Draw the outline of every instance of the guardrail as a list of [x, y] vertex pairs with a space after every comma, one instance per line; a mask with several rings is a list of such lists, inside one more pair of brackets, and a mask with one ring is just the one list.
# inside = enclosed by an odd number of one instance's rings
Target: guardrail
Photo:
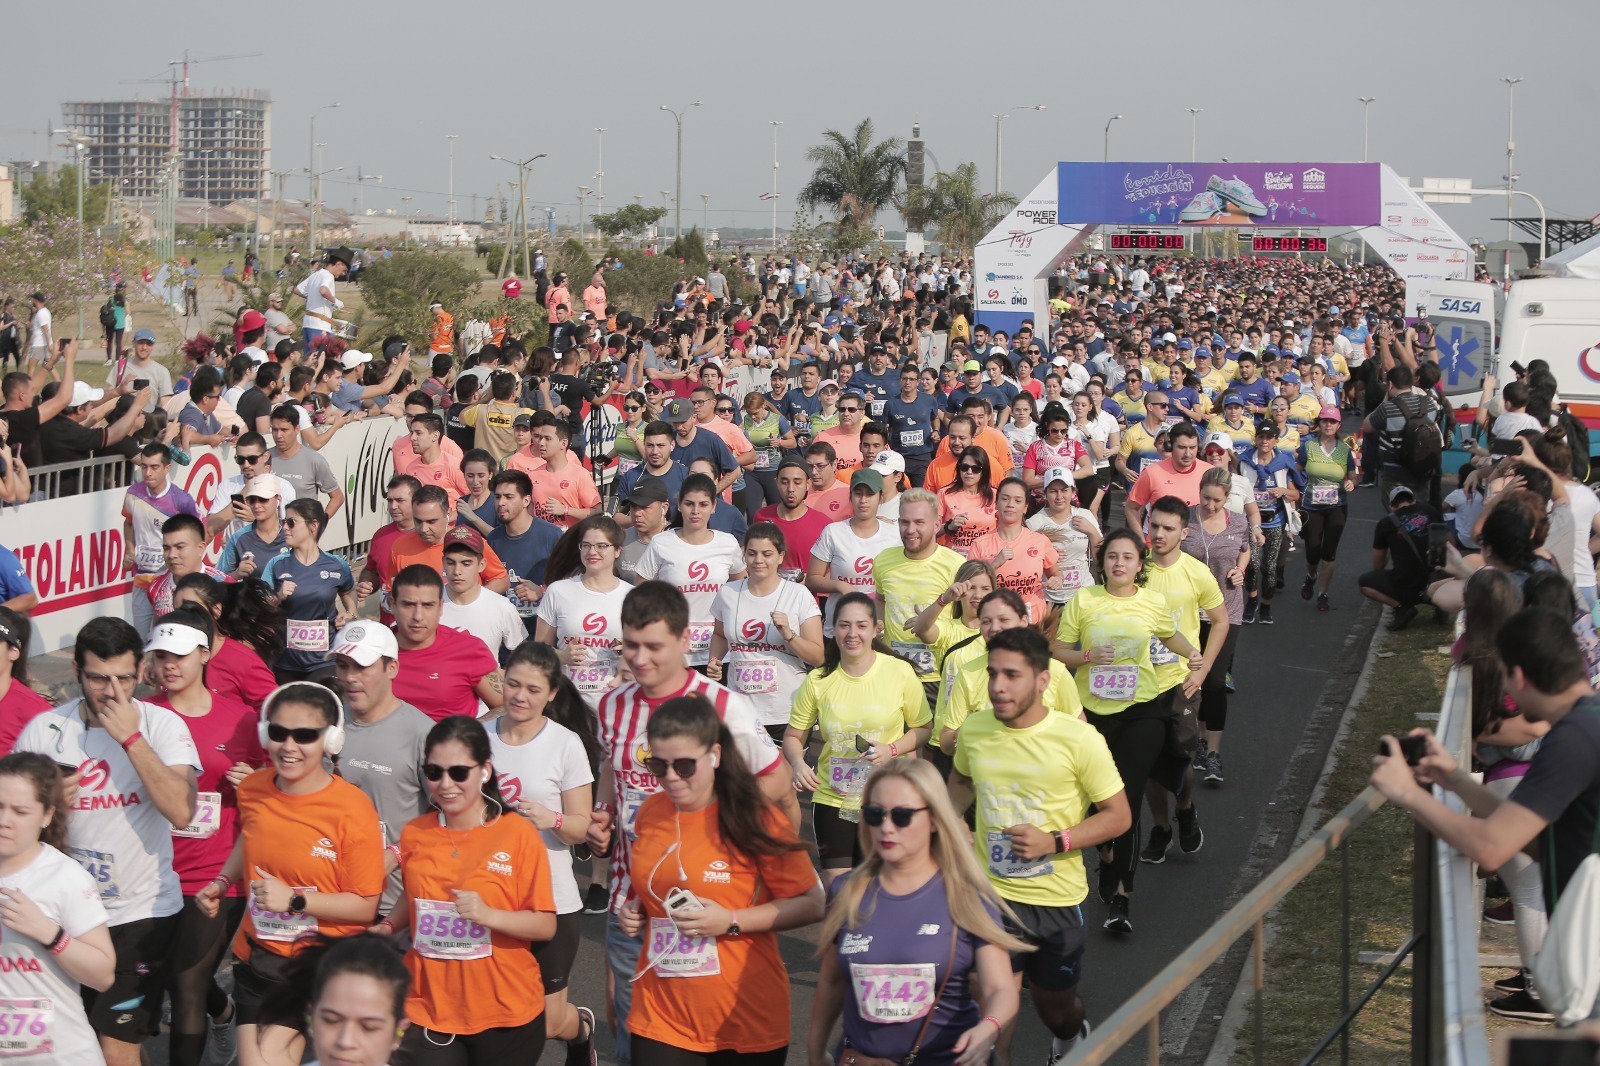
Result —
[[122, 455], [114, 455], [80, 461], [36, 466], [29, 469], [32, 488], [30, 499], [57, 499], [65, 496], [128, 487], [134, 466]]

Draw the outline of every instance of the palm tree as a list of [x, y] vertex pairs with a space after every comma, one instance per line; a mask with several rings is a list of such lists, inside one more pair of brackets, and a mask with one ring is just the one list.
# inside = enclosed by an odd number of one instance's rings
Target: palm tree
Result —
[[1009, 193], [982, 193], [976, 164], [967, 161], [949, 172], [941, 171], [935, 174], [931, 185], [907, 189], [895, 200], [910, 230], [932, 225], [937, 227], [941, 244], [948, 249], [971, 250], [979, 239], [1002, 220], [1019, 200]]
[[900, 138], [891, 138], [875, 144], [873, 123], [870, 118], [860, 121], [851, 136], [832, 128], [823, 132], [823, 143], [810, 147], [806, 157], [817, 165], [811, 178], [799, 193], [798, 202], [805, 207], [824, 206], [832, 210], [841, 228], [865, 228], [874, 224], [877, 212], [894, 201], [896, 190], [905, 168], [904, 143]]

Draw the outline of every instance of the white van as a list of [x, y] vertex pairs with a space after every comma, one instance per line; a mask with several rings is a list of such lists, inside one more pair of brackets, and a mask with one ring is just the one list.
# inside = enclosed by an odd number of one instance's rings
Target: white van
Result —
[[1557, 379], [1560, 398], [1576, 416], [1592, 427], [1600, 426], [1600, 280], [1569, 278], [1535, 278], [1514, 282], [1507, 295], [1500, 323], [1500, 344], [1495, 367], [1501, 381], [1513, 379], [1512, 362], [1525, 366], [1533, 359], [1545, 359]]

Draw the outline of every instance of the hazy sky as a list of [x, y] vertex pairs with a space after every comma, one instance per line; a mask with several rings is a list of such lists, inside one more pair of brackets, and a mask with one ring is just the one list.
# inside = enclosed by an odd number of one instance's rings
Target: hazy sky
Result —
[[[1371, 96], [1371, 156], [1408, 176], [1468, 177], [1483, 188], [1504, 181], [1508, 75], [1526, 79], [1516, 90], [1516, 171], [1555, 217], [1600, 213], [1597, 78], [1559, 42], [1595, 40], [1600, 8], [1593, 0], [1520, 3], [1349, 0], [1338, 5], [1220, 0], [1209, 4], [1088, 5], [1073, 3], [813, 3], [785, 6], [705, 0], [687, 7], [643, 0], [582, 4], [366, 2], [278, 7], [151, 2], [109, 18], [106, 1], [8, 5], [0, 158], [37, 158], [63, 100], [166, 96], [161, 86], [118, 84], [163, 73], [167, 59], [262, 51], [262, 57], [192, 67], [193, 89], [265, 88], [273, 98], [275, 168], [306, 166], [308, 114], [321, 103], [343, 103], [317, 119], [327, 167], [345, 166], [325, 187], [331, 203], [352, 207], [356, 168], [385, 178], [362, 189], [363, 205], [445, 212], [448, 133], [454, 133], [458, 213], [516, 174], [488, 156], [549, 154], [534, 165], [529, 196], [574, 217], [578, 185], [595, 186], [597, 127], [604, 126], [606, 204], [657, 203], [674, 184], [674, 119], [657, 108], [703, 100], [684, 120], [684, 225], [702, 220], [701, 192], [710, 194], [711, 225], [768, 225], [773, 119], [780, 120], [780, 226], [787, 226], [809, 168], [803, 155], [825, 127], [848, 129], [870, 114], [882, 135], [907, 136], [915, 119], [940, 166], [976, 161], [987, 189], [994, 179], [995, 112], [1017, 105], [1047, 104], [1046, 112], [1016, 111], [1005, 123], [1004, 184], [1023, 194], [1059, 159], [1101, 159], [1103, 126], [1111, 114], [1113, 159], [1189, 159], [1190, 107], [1199, 107], [1199, 159], [1360, 160], [1363, 96]], [[1463, 235], [1503, 238], [1503, 199], [1439, 210]], [[305, 196], [303, 178], [290, 180], [289, 196]]]

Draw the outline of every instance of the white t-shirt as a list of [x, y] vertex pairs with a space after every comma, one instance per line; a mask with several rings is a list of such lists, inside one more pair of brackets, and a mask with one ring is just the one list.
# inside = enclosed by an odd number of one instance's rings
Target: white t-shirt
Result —
[[37, 308], [31, 318], [31, 336], [30, 347], [34, 349], [47, 349], [46, 332], [50, 329], [52, 322], [51, 311], [46, 307]]
[[[242, 475], [236, 474], [224, 479], [215, 496], [209, 514], [214, 515], [232, 508], [232, 494], [243, 494], [244, 485], [247, 479]], [[293, 483], [275, 474], [268, 474], [277, 482], [280, 519], [286, 515], [286, 505], [297, 497], [297, 490]], [[235, 520], [229, 522], [223, 534], [224, 543], [252, 523]]]
[[582, 645], [589, 649], [588, 657], [580, 666], [564, 668], [590, 707], [597, 707], [600, 697], [616, 685], [620, 676], [621, 606], [630, 586], [622, 581], [610, 592], [596, 592], [583, 585], [581, 575], [548, 584], [535, 616], [555, 629], [555, 644], [557, 651]]
[[1569, 498], [1574, 530], [1572, 580], [1575, 588], [1587, 588], [1596, 586], [1596, 571], [1594, 561], [1588, 550], [1588, 541], [1595, 517], [1600, 513], [1600, 500], [1591, 488], [1570, 480], [1564, 483]]
[[[97, 1039], [83, 1009], [79, 982], [67, 974], [44, 944], [7, 928], [0, 935], [0, 969], [5, 975], [0, 987], [6, 998], [21, 1000], [48, 1000], [53, 1011], [47, 1031], [37, 1034], [30, 1032], [33, 1016], [26, 1027], [13, 1024], [0, 1037], [0, 1054], [20, 1057], [14, 1061], [35, 1063], [45, 1061], [66, 1066], [104, 1063]], [[39, 855], [24, 869], [0, 879], [0, 888], [20, 891], [33, 901], [46, 917], [75, 939], [107, 923], [107, 914], [94, 880], [82, 867], [49, 845], [43, 845]], [[28, 1050], [44, 1039], [51, 1043], [48, 1052]], [[14, 1022], [18, 1009], [6, 1009], [7, 1020]]]
[[762, 726], [787, 724], [791, 701], [810, 667], [791, 651], [771, 616], [776, 611], [787, 615], [790, 628], [798, 633], [803, 622], [820, 614], [815, 597], [802, 586], [790, 581], [779, 581], [777, 589], [766, 597], [757, 597], [749, 591], [747, 579], [726, 583], [715, 598], [713, 612], [730, 646], [722, 683], [749, 699]]
[[527, 639], [527, 629], [521, 617], [505, 596], [480, 586], [476, 600], [469, 604], [459, 604], [452, 599], [447, 588], [442, 606], [440, 624], [479, 638], [498, 661], [502, 647], [506, 651], [512, 651]]
[[336, 311], [335, 304], [323, 296], [320, 290], [325, 287], [336, 296], [336, 285], [334, 275], [325, 267], [320, 267], [309, 275], [295, 291], [304, 297], [306, 302], [305, 313], [302, 319], [302, 329], [328, 331], [333, 327], [323, 318], [313, 317], [313, 313], [332, 318]]
[[732, 576], [743, 572], [744, 565], [738, 540], [725, 532], [711, 531], [712, 540], [704, 544], [690, 544], [682, 540], [678, 530], [667, 530], [653, 538], [636, 566], [636, 575], [643, 580], [662, 580], [677, 587], [688, 601], [691, 645], [686, 660], [689, 666], [701, 666], [707, 663], [712, 625], [712, 606], [716, 593]]
[[[595, 782], [594, 772], [578, 734], [549, 719], [533, 739], [521, 745], [511, 745], [502, 740], [495, 724], [488, 729], [493, 761], [502, 797], [510, 808], [509, 816], [523, 817], [513, 809], [521, 801], [532, 800], [555, 812], [563, 811], [562, 792]], [[581, 910], [582, 900], [573, 874], [570, 846], [552, 830], [540, 830], [550, 860], [552, 887], [558, 915]]]
[[[854, 532], [848, 520], [831, 523], [824, 528], [812, 546], [811, 559], [824, 561], [828, 565], [827, 576], [857, 591], [876, 597], [872, 566], [873, 558], [887, 548], [901, 545], [897, 524], [879, 519], [877, 530], [869, 536], [861, 537]], [[832, 636], [835, 605], [840, 594], [829, 595], [824, 622], [824, 636]]]
[[1062, 589], [1045, 589], [1045, 600], [1050, 603], [1066, 603], [1078, 589], [1093, 583], [1088, 550], [1090, 541], [1088, 535], [1073, 528], [1070, 519], [1081, 515], [1098, 530], [1099, 524], [1093, 512], [1073, 505], [1065, 523], [1052, 518], [1047, 510], [1042, 509], [1026, 520], [1025, 525], [1031, 530], [1045, 535], [1057, 550], [1060, 556], [1058, 565], [1063, 577]]
[[1523, 411], [1506, 411], [1497, 417], [1491, 429], [1491, 436], [1496, 439], [1509, 440], [1519, 433], [1530, 430], [1537, 431], [1543, 430], [1537, 419]]
[[[59, 763], [79, 765], [81, 781], [68, 823], [67, 853], [94, 877], [111, 926], [178, 913], [182, 906], [181, 886], [173, 865], [172, 825], [159, 810], [128, 755], [104, 728], [84, 726], [80, 698], [34, 716], [18, 737], [14, 750], [40, 753]], [[139, 732], [166, 766], [200, 769], [199, 756], [187, 726], [175, 712], [138, 700]]]
[[894, 497], [880, 504], [876, 512], [879, 519], [897, 527], [900, 511], [900, 506], [903, 493], [897, 493]]
[[1116, 428], [1116, 421], [1104, 410], [1095, 413], [1095, 417], [1086, 429], [1074, 423], [1069, 430], [1069, 438], [1083, 445], [1093, 459], [1095, 450], [1088, 445], [1091, 440], [1099, 444], [1101, 455], [1095, 462], [1095, 470], [1100, 471], [1109, 468], [1111, 456], [1108, 446], [1110, 435]]

